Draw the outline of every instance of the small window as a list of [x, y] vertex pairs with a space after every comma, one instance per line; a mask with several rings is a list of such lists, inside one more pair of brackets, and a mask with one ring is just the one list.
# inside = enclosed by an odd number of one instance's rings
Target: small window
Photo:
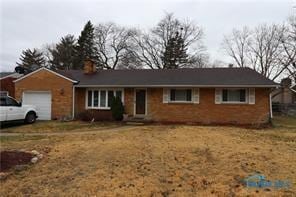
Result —
[[92, 105], [92, 91], [88, 91], [88, 107], [91, 107]]
[[100, 107], [106, 107], [106, 91], [100, 91]]
[[98, 107], [99, 99], [99, 92], [98, 91], [94, 91], [94, 107]]
[[175, 102], [191, 102], [192, 100], [192, 90], [190, 89], [171, 89], [170, 92], [170, 101]]
[[19, 103], [13, 99], [12, 98], [8, 98], [7, 96], [6, 101], [6, 106], [19, 106]]
[[228, 103], [235, 102], [233, 103], [238, 102], [246, 102], [246, 89], [223, 89], [222, 94], [222, 101], [225, 102], [230, 102]]

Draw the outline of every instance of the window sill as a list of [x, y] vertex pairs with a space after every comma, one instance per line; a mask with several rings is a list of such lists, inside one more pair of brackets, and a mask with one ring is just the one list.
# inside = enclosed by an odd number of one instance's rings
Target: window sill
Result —
[[221, 104], [230, 104], [239, 105], [250, 104], [247, 102], [221, 102]]
[[90, 109], [101, 110], [111, 110], [111, 108], [109, 107], [86, 107], [86, 109]]
[[172, 104], [194, 104], [194, 102], [192, 101], [170, 101], [167, 103]]

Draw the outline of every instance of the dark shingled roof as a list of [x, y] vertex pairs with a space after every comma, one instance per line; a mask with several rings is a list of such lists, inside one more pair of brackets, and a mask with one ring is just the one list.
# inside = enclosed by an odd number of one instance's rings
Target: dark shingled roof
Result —
[[0, 72], [0, 78], [1, 78], [5, 77], [14, 73], [15, 72]]
[[77, 70], [59, 71], [59, 73], [69, 78], [79, 81], [78, 86], [86, 86], [90, 85], [95, 86], [95, 85], [100, 86], [137, 87], [144, 86], [142, 87], [157, 86], [232, 86], [260, 86], [264, 87], [269, 86], [277, 86], [277, 84], [249, 68], [195, 68], [189, 69], [173, 69], [169, 70], [165, 69], [159, 70], [146, 69], [136, 70], [99, 70], [95, 73], [91, 74], [84, 74], [82, 70]]

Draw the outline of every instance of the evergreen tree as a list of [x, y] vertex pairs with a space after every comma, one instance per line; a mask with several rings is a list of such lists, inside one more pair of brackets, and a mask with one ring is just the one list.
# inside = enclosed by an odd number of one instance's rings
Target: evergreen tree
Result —
[[45, 60], [42, 53], [37, 51], [38, 50], [34, 48], [33, 51], [31, 49], [27, 49], [23, 51], [22, 50], [22, 54], [20, 58], [21, 63], [16, 62], [17, 65], [22, 68], [26, 70], [31, 71], [35, 70], [45, 65]]
[[168, 41], [168, 43], [165, 49], [163, 56], [163, 62], [164, 68], [170, 69], [177, 68], [176, 61], [176, 56], [175, 52], [176, 46], [176, 41], [175, 37], [171, 37]]
[[95, 63], [97, 59], [97, 49], [95, 44], [95, 40], [94, 27], [90, 21], [88, 21], [84, 27], [84, 28], [81, 33], [81, 34], [78, 39], [77, 48], [76, 46], [77, 52], [76, 60], [75, 64], [75, 68], [80, 69], [84, 68], [83, 67], [84, 60], [87, 58], [91, 58]]
[[124, 107], [120, 97], [116, 96], [117, 97], [113, 97], [111, 103], [111, 109], [112, 115], [115, 120], [120, 121], [123, 119], [124, 109]]
[[[185, 66], [183, 65], [187, 63], [188, 63], [188, 59], [187, 48], [185, 47], [185, 43], [184, 39], [180, 33], [179, 37], [177, 34], [177, 43], [176, 52], [177, 50], [176, 54], [177, 58], [175, 59], [177, 60], [176, 63], [178, 66], [179, 67]], [[182, 32], [182, 27], [181, 30]]]
[[184, 44], [184, 40], [179, 32], [176, 32], [175, 36], [173, 36], [170, 38], [169, 39], [167, 45], [163, 54], [163, 58], [162, 58], [165, 70], [166, 69], [174, 69], [182, 67], [182, 66], [188, 62], [187, 48], [186, 48]]
[[73, 35], [65, 35], [67, 36], [61, 38], [60, 43], [56, 44], [55, 48], [50, 50], [51, 56], [52, 54], [52, 59], [50, 63], [52, 64], [55, 69], [67, 70], [76, 68], [75, 67], [76, 47], [76, 41]]

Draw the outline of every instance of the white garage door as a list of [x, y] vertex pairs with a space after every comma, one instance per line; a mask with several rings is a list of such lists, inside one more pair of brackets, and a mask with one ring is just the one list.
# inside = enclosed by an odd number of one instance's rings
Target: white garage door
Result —
[[38, 120], [51, 120], [51, 93], [49, 92], [24, 92], [23, 97], [22, 103], [25, 105], [27, 104], [36, 106], [36, 108], [38, 115]]

